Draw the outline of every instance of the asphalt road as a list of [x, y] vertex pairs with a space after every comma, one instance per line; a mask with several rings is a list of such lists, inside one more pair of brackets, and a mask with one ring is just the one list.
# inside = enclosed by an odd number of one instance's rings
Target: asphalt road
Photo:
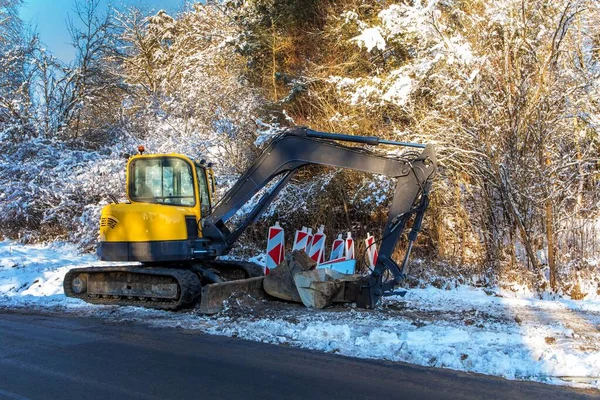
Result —
[[277, 346], [175, 329], [156, 329], [138, 325], [114, 325], [98, 319], [0, 313], [0, 399], [215, 399], [424, 399], [583, 399], [600, 398], [600, 392], [582, 391], [534, 383], [511, 381], [480, 375], [387, 362], [363, 360], [281, 346]]

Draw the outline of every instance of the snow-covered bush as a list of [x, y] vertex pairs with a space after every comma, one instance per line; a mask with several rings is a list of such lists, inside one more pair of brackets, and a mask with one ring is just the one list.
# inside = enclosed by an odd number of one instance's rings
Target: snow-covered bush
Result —
[[126, 162], [119, 153], [123, 148], [118, 146], [103, 152], [73, 149], [62, 143], [51, 140], [35, 139], [24, 143], [15, 144], [5, 141], [0, 144], [0, 223], [3, 235], [17, 236], [27, 241], [37, 242], [53, 240], [58, 237], [78, 243], [87, 248], [97, 239], [100, 205], [108, 203], [110, 195], [121, 198], [124, 191], [124, 166]]

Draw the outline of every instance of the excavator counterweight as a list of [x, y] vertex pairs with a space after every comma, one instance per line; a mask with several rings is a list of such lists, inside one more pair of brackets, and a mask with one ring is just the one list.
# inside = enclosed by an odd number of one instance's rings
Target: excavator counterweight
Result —
[[[396, 187], [384, 229], [377, 263], [371, 275], [361, 278], [351, 285], [358, 307], [373, 308], [385, 291], [393, 289], [403, 277], [412, 246], [420, 229], [436, 167], [434, 146], [385, 140], [372, 136], [355, 136], [319, 132], [304, 128], [288, 130], [272, 139], [260, 155], [219, 202], [215, 202], [216, 183], [211, 166], [177, 154], [140, 154], [129, 158], [127, 165], [127, 203], [107, 205], [102, 211], [98, 249], [99, 258], [106, 261], [137, 262], [141, 264], [106, 267], [77, 268], [68, 272], [64, 281], [65, 295], [96, 304], [136, 305], [171, 310], [194, 306], [200, 300], [200, 312], [217, 313], [225, 299], [235, 292], [243, 292], [255, 296], [264, 295], [262, 267], [250, 262], [217, 260], [217, 256], [226, 256], [244, 231], [260, 216], [298, 169], [310, 165], [323, 165], [383, 175], [396, 180]], [[363, 148], [341, 145], [339, 141], [371, 145], [405, 146], [420, 149], [400, 156], [388, 156], [374, 153]], [[398, 265], [391, 257], [398, 239], [413, 216], [414, 220], [408, 237], [409, 243], [402, 265]], [[270, 183], [276, 180], [275, 184], [257, 201], [251, 211], [234, 226], [228, 226], [236, 212]], [[393, 278], [383, 281], [388, 270]]]

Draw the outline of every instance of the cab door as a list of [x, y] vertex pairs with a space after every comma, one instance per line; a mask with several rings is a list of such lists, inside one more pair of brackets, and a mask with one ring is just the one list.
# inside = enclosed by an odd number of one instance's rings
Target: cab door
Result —
[[201, 166], [196, 165], [196, 169], [198, 181], [198, 191], [200, 203], [201, 219], [210, 214], [212, 206], [210, 192], [209, 190], [207, 173], [205, 168]]

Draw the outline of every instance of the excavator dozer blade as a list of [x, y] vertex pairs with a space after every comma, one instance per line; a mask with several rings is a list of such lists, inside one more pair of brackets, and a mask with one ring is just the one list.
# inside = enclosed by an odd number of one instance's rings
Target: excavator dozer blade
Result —
[[266, 277], [262, 276], [245, 279], [209, 284], [202, 287], [200, 306], [200, 312], [206, 314], [213, 314], [217, 313], [223, 309], [223, 302], [229, 298], [233, 294], [238, 292], [247, 294], [254, 298], [265, 298], [265, 293], [263, 286], [263, 281]]

